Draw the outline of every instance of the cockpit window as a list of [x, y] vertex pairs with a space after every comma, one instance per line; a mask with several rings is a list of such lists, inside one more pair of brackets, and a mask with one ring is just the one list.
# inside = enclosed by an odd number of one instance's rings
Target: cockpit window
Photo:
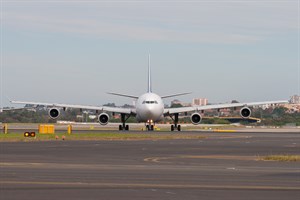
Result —
[[156, 101], [143, 101], [142, 105], [143, 104], [158, 104], [158, 102]]

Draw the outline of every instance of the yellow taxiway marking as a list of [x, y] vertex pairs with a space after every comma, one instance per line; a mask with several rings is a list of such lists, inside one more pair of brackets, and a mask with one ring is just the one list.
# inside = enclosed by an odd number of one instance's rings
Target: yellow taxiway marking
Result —
[[0, 181], [0, 184], [5, 185], [40, 185], [38, 186], [52, 185], [70, 187], [96, 187], [119, 188], [149, 188], [172, 189], [228, 189], [251, 190], [300, 190], [300, 187], [278, 186], [267, 186], [251, 185], [247, 186], [235, 185], [211, 185], [189, 184], [158, 184], [136, 183], [99, 183], [95, 182], [91, 183], [85, 182], [62, 182], [40, 181]]

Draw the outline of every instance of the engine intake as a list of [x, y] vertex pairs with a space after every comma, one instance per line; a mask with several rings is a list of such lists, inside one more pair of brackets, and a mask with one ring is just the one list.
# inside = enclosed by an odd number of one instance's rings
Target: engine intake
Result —
[[108, 124], [109, 119], [109, 115], [106, 113], [101, 113], [98, 117], [99, 122], [101, 125], [105, 125]]
[[199, 113], [196, 113], [192, 114], [190, 118], [192, 123], [195, 125], [200, 124], [202, 120], [202, 118], [200, 114]]
[[48, 111], [48, 115], [49, 115], [51, 119], [57, 119], [58, 118], [60, 114], [60, 110], [56, 108], [52, 108]]
[[245, 118], [249, 118], [251, 115], [251, 109], [247, 107], [243, 107], [240, 111], [240, 113], [241, 117]]

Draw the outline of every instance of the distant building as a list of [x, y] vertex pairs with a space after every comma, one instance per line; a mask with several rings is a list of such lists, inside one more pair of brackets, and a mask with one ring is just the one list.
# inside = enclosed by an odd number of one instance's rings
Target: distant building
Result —
[[204, 106], [208, 104], [208, 99], [204, 98], [194, 98], [192, 104], [194, 106]]
[[300, 96], [299, 95], [295, 95], [291, 97], [290, 102], [292, 104], [300, 104]]

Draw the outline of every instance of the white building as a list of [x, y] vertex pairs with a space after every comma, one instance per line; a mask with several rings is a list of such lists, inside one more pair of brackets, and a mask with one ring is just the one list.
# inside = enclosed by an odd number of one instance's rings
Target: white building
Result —
[[290, 102], [292, 104], [300, 104], [300, 96], [299, 95], [295, 95], [291, 97]]
[[208, 104], [208, 99], [204, 98], [194, 98], [192, 104], [194, 106], [204, 106]]

